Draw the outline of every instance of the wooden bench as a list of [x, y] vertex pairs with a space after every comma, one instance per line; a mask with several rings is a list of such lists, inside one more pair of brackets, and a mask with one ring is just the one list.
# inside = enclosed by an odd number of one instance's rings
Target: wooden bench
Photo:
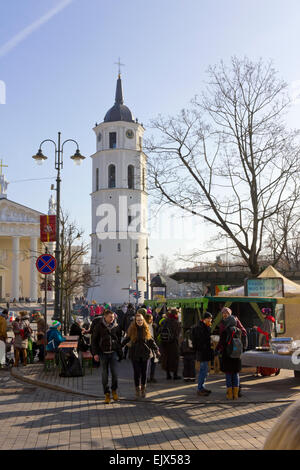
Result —
[[54, 369], [55, 365], [55, 353], [53, 352], [46, 352], [45, 361], [44, 363], [44, 367], [45, 371], [49, 371], [51, 368], [52, 366]]
[[82, 350], [81, 354], [82, 358], [82, 363], [83, 373], [85, 376], [85, 368], [87, 364], [90, 369], [91, 375], [93, 372], [93, 357], [90, 351], [83, 352]]

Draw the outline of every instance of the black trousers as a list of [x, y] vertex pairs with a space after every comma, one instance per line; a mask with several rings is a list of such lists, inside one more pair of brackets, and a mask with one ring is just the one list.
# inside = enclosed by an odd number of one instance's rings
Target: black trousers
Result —
[[132, 360], [132, 363], [134, 371], [134, 378], [135, 386], [138, 387], [139, 385], [143, 385], [143, 387], [146, 383], [147, 373], [148, 364], [148, 360], [145, 361], [141, 359], [137, 360]]
[[183, 357], [183, 378], [185, 379], [187, 378], [191, 379], [195, 379], [196, 375], [195, 368], [195, 359], [193, 356], [185, 355]]

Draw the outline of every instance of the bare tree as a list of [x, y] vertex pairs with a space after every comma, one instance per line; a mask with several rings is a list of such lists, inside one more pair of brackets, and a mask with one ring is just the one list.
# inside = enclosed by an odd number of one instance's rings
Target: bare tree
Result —
[[200, 218], [217, 229], [217, 250], [227, 250], [255, 275], [259, 274], [259, 260], [268, 235], [277, 220], [285, 220], [276, 226], [282, 247], [276, 252], [280, 260], [286, 243], [286, 234], [294, 227], [299, 195], [299, 132], [287, 130], [283, 119], [289, 104], [285, 83], [278, 79], [271, 63], [264, 64], [260, 59], [256, 64], [247, 59], [240, 60], [234, 57], [229, 68], [222, 64], [209, 68], [209, 82], [202, 96], [194, 99], [189, 109], [182, 110], [178, 116], [166, 118], [160, 116], [151, 122], [157, 136], [145, 144], [150, 157], [149, 174], [152, 187], [155, 191], [157, 203], [174, 205]]
[[68, 329], [71, 312], [71, 301], [74, 296], [81, 296], [84, 291], [96, 285], [91, 269], [87, 267], [84, 258], [89, 253], [90, 245], [83, 242], [83, 237], [84, 233], [83, 229], [79, 229], [74, 221], [70, 221], [69, 215], [61, 211], [60, 223], [61, 225], [61, 235], [60, 244], [61, 258], [59, 275], [60, 283], [61, 304], [64, 310], [63, 320], [65, 334]]

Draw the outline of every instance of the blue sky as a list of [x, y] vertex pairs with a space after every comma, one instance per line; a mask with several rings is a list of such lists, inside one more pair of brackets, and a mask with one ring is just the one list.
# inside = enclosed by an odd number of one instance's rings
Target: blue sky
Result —
[[[9, 182], [8, 198], [43, 212], [47, 210], [51, 183], [55, 183], [54, 154], [52, 146], [43, 147], [49, 159], [42, 167], [37, 167], [31, 157], [37, 150], [40, 142], [47, 138], [57, 139], [57, 132], [61, 130], [63, 139], [73, 138], [78, 141], [82, 154], [88, 157], [95, 152], [95, 138], [92, 129], [96, 121], [101, 122], [107, 110], [113, 105], [117, 72], [118, 56], [125, 65], [122, 70], [123, 87], [125, 103], [146, 127], [150, 120], [159, 114], [175, 114], [203, 89], [206, 69], [221, 59], [228, 63], [233, 55], [242, 57], [272, 59], [279, 75], [291, 85], [300, 79], [300, 2], [296, 0], [184, 0], [112, 0], [108, 2], [100, 0], [0, 0], [0, 80], [6, 84], [6, 104], [0, 104], [0, 156], [9, 167], [4, 171]], [[91, 159], [87, 158], [79, 169], [69, 159], [76, 149], [69, 143], [65, 148], [62, 176], [62, 204], [85, 230], [87, 241], [91, 225], [90, 203], [91, 181]], [[201, 243], [201, 235], [199, 240], [150, 241], [150, 248], [156, 257], [162, 252], [172, 255], [175, 251]], [[300, 106], [295, 104], [289, 116], [289, 126], [297, 128], [300, 121]]]

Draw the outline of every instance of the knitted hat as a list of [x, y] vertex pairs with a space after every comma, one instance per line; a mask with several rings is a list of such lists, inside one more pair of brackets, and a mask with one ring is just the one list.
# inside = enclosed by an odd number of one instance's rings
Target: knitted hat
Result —
[[204, 315], [203, 318], [204, 319], [209, 319], [207, 318], [212, 319], [212, 314], [211, 313], [207, 311]]
[[144, 308], [139, 308], [137, 311], [137, 313], [143, 315], [144, 317], [147, 313], [147, 310]]
[[51, 327], [56, 328], [57, 328], [62, 324], [58, 321], [53, 321]]

